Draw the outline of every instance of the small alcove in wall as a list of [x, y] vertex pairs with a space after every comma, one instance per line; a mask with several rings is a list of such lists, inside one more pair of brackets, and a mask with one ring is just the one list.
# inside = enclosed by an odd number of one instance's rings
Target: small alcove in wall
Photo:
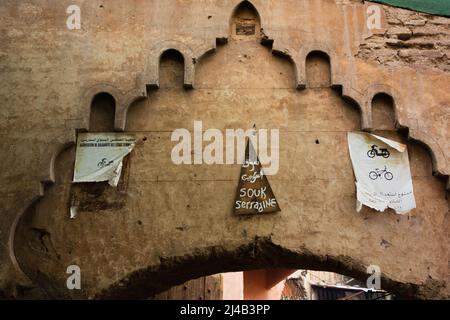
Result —
[[[152, 121], [160, 116], [165, 117], [166, 115], [168, 120], [173, 119], [170, 115], [180, 112], [181, 101], [189, 92], [184, 84], [185, 70], [185, 59], [182, 53], [175, 49], [167, 49], [160, 54], [159, 63], [159, 85], [157, 90], [150, 91], [149, 95], [149, 99], [140, 99], [133, 102], [127, 110], [127, 114], [125, 130], [129, 132], [146, 130], [149, 128], [154, 131], [156, 124]], [[173, 99], [178, 99], [178, 104], [171, 110], [164, 108], [170, 105]], [[167, 101], [164, 100], [168, 97]]]
[[325, 53], [321, 51], [313, 51], [308, 54], [306, 61], [306, 88], [329, 88], [331, 85], [331, 67], [330, 60], [329, 56]]
[[394, 107], [395, 107], [393, 97], [385, 93], [377, 93], [373, 98], [371, 103], [372, 109], [373, 128], [376, 130], [396, 130], [395, 122], [396, 122], [395, 116], [395, 112]]
[[114, 131], [115, 112], [116, 108], [116, 103], [114, 97], [110, 94], [105, 92], [101, 92], [94, 96], [91, 105], [89, 123], [89, 132], [107, 132]]
[[159, 89], [175, 88], [179, 88], [183, 87], [184, 83], [184, 63], [185, 63], [183, 55], [178, 51], [174, 49], [168, 49], [162, 53], [160, 58], [159, 71]]
[[232, 15], [230, 23], [230, 34], [232, 39], [237, 40], [243, 41], [250, 40], [259, 39], [261, 35], [261, 24], [260, 17], [255, 7], [248, 1], [242, 1], [235, 9]]

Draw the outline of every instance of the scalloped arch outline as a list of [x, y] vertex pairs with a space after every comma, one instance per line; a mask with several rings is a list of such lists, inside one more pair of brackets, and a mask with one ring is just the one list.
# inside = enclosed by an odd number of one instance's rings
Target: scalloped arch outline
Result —
[[[420, 142], [429, 150], [432, 160], [433, 170], [436, 174], [447, 178], [446, 190], [450, 190], [449, 174], [447, 170], [447, 161], [443, 152], [439, 145], [431, 136], [417, 128], [410, 128], [399, 121], [398, 112], [398, 107], [402, 102], [402, 97], [391, 86], [373, 83], [367, 87], [365, 94], [357, 90], [351, 85], [352, 81], [342, 72], [330, 47], [323, 43], [308, 43], [298, 49], [279, 47], [274, 39], [268, 37], [264, 40], [271, 43], [271, 49], [273, 54], [280, 54], [291, 60], [294, 64], [296, 76], [296, 88], [302, 90], [306, 88], [306, 58], [311, 52], [318, 51], [327, 55], [330, 61], [331, 75], [331, 87], [337, 87], [342, 89], [342, 97], [351, 101], [359, 107], [361, 119], [361, 130], [370, 132], [373, 128], [371, 101], [375, 95], [383, 93], [393, 97], [395, 118], [399, 127], [408, 129], [408, 139]], [[198, 59], [209, 52], [215, 51], [218, 41], [222, 41], [224, 37], [217, 37], [215, 43], [205, 43], [193, 48], [179, 40], [168, 39], [160, 41], [150, 48], [144, 70], [144, 74], [137, 78], [135, 87], [127, 92], [122, 91], [110, 83], [98, 83], [85, 89], [79, 101], [88, 115], [93, 98], [98, 94], [103, 92], [111, 95], [116, 102], [115, 131], [124, 131], [128, 109], [135, 102], [142, 99], [148, 98], [147, 88], [159, 88], [159, 63], [161, 55], [166, 51], [172, 49], [181, 53], [184, 59], [184, 86], [188, 89], [194, 89], [195, 66]], [[14, 252], [14, 237], [18, 223], [28, 208], [44, 196], [46, 187], [55, 182], [55, 162], [59, 155], [76, 142], [76, 131], [88, 131], [89, 117], [86, 117], [74, 132], [70, 140], [55, 146], [45, 161], [49, 164], [49, 168], [45, 175], [41, 177], [39, 191], [29, 203], [24, 204], [10, 227], [8, 244], [9, 254], [12, 264], [21, 276], [29, 279], [25, 272], [21, 269]], [[260, 19], [262, 31], [264, 21], [260, 13], [251, 1], [245, 0], [238, 3], [234, 8], [230, 17], [232, 17], [236, 9], [244, 2], [248, 2], [256, 11]]]

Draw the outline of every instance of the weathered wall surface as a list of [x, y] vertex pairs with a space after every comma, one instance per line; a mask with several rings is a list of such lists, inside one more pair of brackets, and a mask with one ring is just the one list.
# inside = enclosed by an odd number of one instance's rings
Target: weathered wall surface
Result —
[[380, 32], [373, 35], [360, 45], [360, 51], [357, 57], [367, 60], [371, 60], [380, 64], [392, 67], [401, 66], [409, 67], [413, 66], [416, 69], [427, 69], [434, 68], [438, 70], [449, 71], [450, 47], [450, 36], [449, 19], [447, 18], [390, 7], [385, 7], [386, 28]]
[[[446, 188], [448, 174], [450, 82], [448, 70], [448, 31], [450, 19], [426, 17], [427, 21], [437, 21], [438, 34], [427, 36], [437, 54], [427, 60], [425, 51], [408, 51], [415, 59], [406, 61], [391, 45], [395, 18], [407, 25], [409, 14], [401, 9], [385, 8], [384, 29], [374, 34], [367, 29], [365, 4], [326, 0], [302, 1], [252, 1], [261, 19], [264, 47], [257, 37], [230, 37], [230, 18], [239, 1], [79, 1], [82, 12], [82, 30], [66, 30], [66, 6], [59, 1], [3, 1], [0, 5], [1, 135], [0, 290], [7, 296], [106, 297], [143, 297], [194, 277], [221, 272], [268, 267], [327, 269], [362, 278], [368, 264], [380, 265], [386, 286], [394, 292], [414, 297], [450, 297], [449, 236], [450, 226]], [[171, 131], [179, 127], [192, 130], [193, 120], [202, 120], [205, 128], [280, 128], [280, 173], [268, 178], [283, 211], [279, 214], [244, 218], [233, 216], [232, 209], [240, 166], [175, 166], [171, 161]], [[373, 130], [408, 143], [417, 207], [410, 215], [381, 214], [368, 210], [356, 213], [354, 179], [346, 145], [346, 131]], [[88, 129], [91, 100], [98, 92], [107, 92], [115, 97], [115, 129], [135, 132], [140, 141], [127, 161], [120, 185], [115, 191], [104, 185], [71, 185], [75, 148], [62, 148], [74, 142], [76, 129]], [[80, 265], [83, 282], [82, 291], [68, 291], [65, 286], [67, 265]], [[171, 60], [159, 68], [159, 56], [167, 49], [176, 49], [184, 56], [184, 65]], [[70, 221], [67, 210], [74, 197], [84, 205], [77, 219]], [[331, 59], [331, 77], [326, 76], [327, 65], [319, 54], [306, 62], [308, 53], [319, 49]], [[393, 106], [382, 99], [371, 102], [377, 93], [392, 95]], [[42, 182], [50, 182], [42, 199], [35, 201], [44, 192]], [[390, 50], [398, 55], [389, 63]], [[408, 129], [396, 134], [395, 127]]]

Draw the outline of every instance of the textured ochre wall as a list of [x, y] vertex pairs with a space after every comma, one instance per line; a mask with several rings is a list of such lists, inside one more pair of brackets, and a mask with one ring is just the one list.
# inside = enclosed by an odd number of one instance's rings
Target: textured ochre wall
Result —
[[[229, 37], [231, 17], [240, 0], [179, 0], [79, 1], [82, 14], [82, 30], [66, 30], [66, 5], [59, 1], [29, 1], [1, 1], [0, 6], [0, 99], [1, 103], [0, 132], [0, 294], [16, 297], [146, 297], [190, 279], [215, 273], [265, 268], [325, 269], [364, 279], [367, 265], [380, 265], [385, 289], [404, 296], [450, 298], [449, 239], [450, 224], [446, 191], [448, 179], [450, 82], [448, 56], [448, 36], [427, 38], [443, 57], [418, 65], [414, 61], [426, 59], [421, 51], [415, 60], [406, 59], [388, 43], [398, 42], [398, 34], [392, 33], [392, 18], [418, 20], [405, 10], [383, 7], [382, 30], [370, 31], [365, 24], [367, 3], [326, 0], [252, 1], [263, 29], [261, 37]], [[171, 132], [177, 128], [193, 129], [193, 120], [202, 120], [204, 128], [257, 128], [280, 129], [280, 172], [268, 178], [282, 210], [279, 214], [237, 218], [232, 211], [240, 167], [236, 165], [220, 166], [175, 166], [171, 160]], [[348, 130], [371, 130], [408, 144], [417, 208], [406, 216], [355, 210], [355, 185], [345, 137]], [[72, 185], [76, 130], [88, 130], [92, 98], [99, 92], [108, 92], [115, 100], [115, 129], [135, 133], [140, 141], [126, 161], [120, 185], [115, 190], [104, 184]], [[66, 268], [73, 263], [82, 268], [82, 290], [66, 290]], [[76, 220], [69, 220], [68, 208], [73, 198], [82, 199], [83, 205]], [[448, 30], [450, 19], [423, 15], [427, 22]], [[183, 59], [172, 54], [158, 62], [166, 49], [179, 50]], [[98, 112], [90, 123], [98, 128], [95, 119], [111, 119]], [[398, 58], [387, 60], [388, 52]], [[416, 47], [403, 54], [415, 54]]]

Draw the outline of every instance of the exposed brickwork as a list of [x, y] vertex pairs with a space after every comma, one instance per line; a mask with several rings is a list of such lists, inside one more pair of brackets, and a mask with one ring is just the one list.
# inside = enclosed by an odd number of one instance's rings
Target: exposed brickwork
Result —
[[393, 67], [398, 66], [409, 66], [421, 69], [428, 68], [435, 68], [445, 72], [450, 72], [450, 43], [449, 39], [450, 33], [450, 18], [441, 17], [387, 6], [383, 6], [386, 20], [386, 28], [384, 33], [377, 33], [368, 38], [361, 45], [357, 57], [370, 60], [374, 60], [380, 64]]

